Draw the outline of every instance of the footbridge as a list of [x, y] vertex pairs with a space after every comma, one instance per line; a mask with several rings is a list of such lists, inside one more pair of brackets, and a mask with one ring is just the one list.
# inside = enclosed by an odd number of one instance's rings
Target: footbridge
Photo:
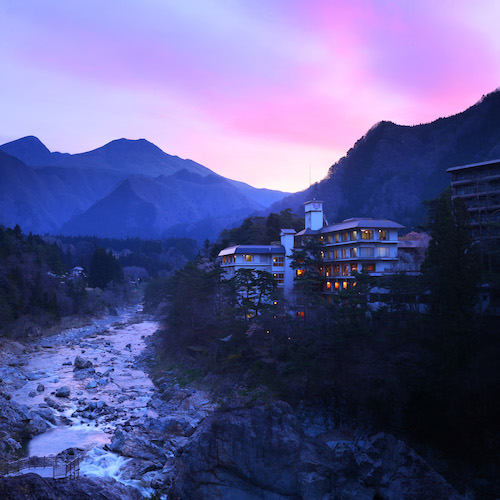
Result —
[[43, 477], [58, 479], [71, 478], [79, 477], [80, 469], [80, 464], [83, 459], [82, 455], [68, 462], [58, 457], [50, 456], [48, 457], [30, 457], [21, 459], [14, 462], [8, 462], [0, 463], [0, 474], [10, 476], [34, 473]]

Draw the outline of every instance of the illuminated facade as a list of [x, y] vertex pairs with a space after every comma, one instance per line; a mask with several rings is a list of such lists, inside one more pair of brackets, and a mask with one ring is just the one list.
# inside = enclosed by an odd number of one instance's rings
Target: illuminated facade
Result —
[[293, 298], [294, 278], [301, 273], [300, 269], [295, 270], [290, 267], [292, 250], [300, 248], [307, 238], [317, 238], [322, 244], [322, 262], [319, 270], [324, 279], [323, 294], [337, 293], [342, 289], [350, 288], [355, 282], [354, 272], [368, 271], [372, 276], [381, 276], [392, 271], [398, 260], [398, 232], [403, 226], [395, 222], [383, 219], [359, 218], [352, 218], [333, 225], [326, 225], [323, 216], [323, 202], [313, 200], [305, 203], [305, 229], [297, 233], [291, 229], [281, 229], [281, 245], [270, 246], [252, 245], [240, 245], [222, 250], [219, 254], [219, 261], [228, 278], [234, 276], [235, 271], [240, 268], [261, 269], [271, 272], [284, 292], [286, 298]]

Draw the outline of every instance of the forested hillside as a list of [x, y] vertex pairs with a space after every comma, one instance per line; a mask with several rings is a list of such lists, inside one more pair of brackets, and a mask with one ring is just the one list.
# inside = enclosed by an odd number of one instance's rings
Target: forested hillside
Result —
[[414, 126], [404, 126], [385, 121], [378, 123], [363, 136], [346, 155], [330, 168], [325, 179], [306, 190], [289, 196], [274, 204], [268, 211], [277, 211], [290, 206], [295, 213], [302, 213], [301, 204], [311, 198], [323, 199], [326, 216], [330, 224], [351, 217], [371, 217], [392, 219], [410, 228], [422, 223], [425, 212], [421, 201], [435, 198], [451, 182], [446, 170], [450, 167], [500, 158], [500, 91], [495, 91], [462, 113], [446, 118], [441, 118], [431, 123]]

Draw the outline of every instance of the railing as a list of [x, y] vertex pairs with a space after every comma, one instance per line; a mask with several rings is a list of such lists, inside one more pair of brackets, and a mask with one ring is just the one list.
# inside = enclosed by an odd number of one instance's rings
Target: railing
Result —
[[48, 457], [30, 457], [18, 460], [14, 462], [0, 462], [0, 475], [16, 475], [30, 472], [39, 473], [45, 477], [52, 477], [56, 479], [63, 478], [75, 478], [79, 476], [80, 466], [83, 457], [78, 457], [69, 462], [64, 462], [61, 458], [50, 456]]

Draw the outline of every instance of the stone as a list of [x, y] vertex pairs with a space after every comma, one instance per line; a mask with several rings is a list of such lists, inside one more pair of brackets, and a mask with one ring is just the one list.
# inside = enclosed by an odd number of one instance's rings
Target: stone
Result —
[[88, 389], [92, 389], [96, 388], [98, 384], [97, 383], [96, 381], [91, 381], [87, 384], [86, 388]]
[[31, 399], [32, 398], [36, 397], [37, 393], [34, 391], [30, 391], [28, 395]]
[[74, 365], [74, 369], [76, 370], [80, 370], [89, 368], [93, 367], [92, 361], [88, 360], [87, 360], [80, 356], [75, 357]]
[[38, 392], [44, 392], [45, 388], [46, 387], [42, 384], [38, 384], [37, 389]]
[[26, 378], [31, 381], [37, 380], [41, 378], [41, 375], [37, 373], [31, 372], [26, 375]]
[[63, 386], [58, 389], [57, 390], [55, 396], [61, 398], [66, 398], [70, 396], [70, 388], [67, 386]]

